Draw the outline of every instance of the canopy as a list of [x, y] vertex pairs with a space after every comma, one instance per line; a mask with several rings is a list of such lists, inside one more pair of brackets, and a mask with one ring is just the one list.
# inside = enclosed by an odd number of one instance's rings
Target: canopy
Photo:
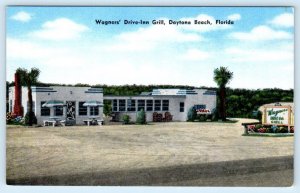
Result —
[[64, 102], [63, 101], [55, 100], [52, 100], [48, 101], [41, 106], [44, 107], [51, 107], [60, 106], [64, 106]]
[[103, 107], [103, 103], [98, 101], [87, 101], [82, 105], [85, 106], [95, 107], [98, 106]]

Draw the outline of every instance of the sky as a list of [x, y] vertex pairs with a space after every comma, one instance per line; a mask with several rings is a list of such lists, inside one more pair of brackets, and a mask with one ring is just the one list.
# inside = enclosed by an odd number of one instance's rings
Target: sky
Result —
[[[162, 84], [216, 87], [217, 86], [213, 79], [213, 70], [222, 66], [227, 67], [233, 74], [233, 80], [227, 85], [232, 88], [244, 88], [251, 89], [274, 88], [289, 89], [294, 88], [294, 17], [293, 8], [289, 7], [31, 7], [6, 7], [6, 52], [7, 80], [12, 81], [15, 70], [20, 67], [28, 69], [36, 67], [41, 70], [39, 81], [47, 83], [74, 84], [79, 83], [95, 85], [96, 84], [118, 85], [131, 84]], [[106, 25], [96, 24], [95, 19], [105, 21], [120, 21], [119, 24]], [[169, 24], [169, 20], [178, 21], [191, 21], [192, 25], [179, 25]], [[142, 21], [149, 21], [149, 24], [124, 24], [124, 20]], [[193, 25], [194, 20], [203, 21], [210, 21], [211, 25]], [[216, 24], [216, 20], [230, 20], [235, 24]], [[153, 25], [151, 20], [163, 20], [165, 25]]]

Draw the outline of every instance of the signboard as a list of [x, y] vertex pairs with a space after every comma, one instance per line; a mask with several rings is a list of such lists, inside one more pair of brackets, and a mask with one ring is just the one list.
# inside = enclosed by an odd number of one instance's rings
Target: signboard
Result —
[[276, 106], [265, 107], [265, 124], [280, 125], [289, 125], [290, 123], [290, 107]]
[[211, 114], [211, 111], [208, 109], [198, 109], [196, 110], [197, 114]]

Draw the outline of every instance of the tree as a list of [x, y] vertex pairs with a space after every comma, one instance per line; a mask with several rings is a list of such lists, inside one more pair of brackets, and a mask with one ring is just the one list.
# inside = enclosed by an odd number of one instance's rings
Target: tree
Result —
[[146, 115], [144, 109], [142, 109], [137, 113], [136, 122], [138, 124], [146, 124]]
[[187, 116], [188, 121], [194, 121], [196, 119], [197, 115], [196, 109], [195, 109], [193, 105], [189, 110]]
[[32, 88], [31, 90], [32, 85], [34, 85], [38, 83], [38, 79], [40, 72], [40, 70], [36, 68], [31, 68], [30, 72], [26, 69], [22, 68], [18, 68], [16, 71], [16, 72], [20, 77], [20, 81], [22, 86], [23, 85], [27, 86], [28, 92], [28, 112], [27, 110], [28, 118], [28, 124], [30, 127], [33, 123], [34, 117], [35, 117], [32, 107], [33, 109], [32, 92]]
[[222, 120], [222, 121], [226, 121], [226, 86], [230, 81], [233, 77], [233, 72], [231, 72], [226, 68], [228, 67], [222, 67], [221, 65], [221, 67], [214, 70], [214, 80], [217, 84], [219, 86], [219, 90], [220, 94], [219, 93], [220, 101], [220, 109], [219, 109]]
[[106, 116], [111, 116], [112, 112], [112, 107], [111, 100], [104, 100], [104, 103], [103, 112], [105, 115]]

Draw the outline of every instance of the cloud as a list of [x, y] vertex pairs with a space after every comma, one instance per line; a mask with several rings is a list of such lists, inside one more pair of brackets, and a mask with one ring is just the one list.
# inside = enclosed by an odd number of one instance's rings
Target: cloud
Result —
[[241, 63], [244, 62], [254, 62], [258, 63], [271, 62], [283, 62], [290, 61], [291, 64], [293, 60], [293, 50], [286, 46], [284, 47], [279, 47], [275, 49], [257, 49], [259, 48], [254, 49], [248, 48], [249, 49], [237, 47], [226, 48], [225, 53], [227, 54], [233, 57], [231, 57], [232, 61]]
[[11, 19], [22, 22], [27, 22], [31, 20], [32, 19], [32, 15], [29, 13], [22, 11], [19, 12], [15, 14], [16, 15], [11, 16]]
[[205, 60], [209, 58], [210, 56], [211, 55], [207, 52], [202, 51], [198, 49], [189, 49], [183, 56], [182, 58], [187, 60], [196, 61]]
[[46, 22], [42, 25], [42, 29], [35, 31], [30, 34], [31, 36], [49, 40], [67, 40], [74, 39], [80, 37], [81, 33], [82, 33], [88, 30], [89, 28], [84, 25], [80, 24], [77, 23], [67, 18], [60, 18], [53, 21], [50, 21]]
[[270, 21], [268, 22], [271, 24], [277, 27], [284, 27], [288, 28], [289, 27], [293, 27], [294, 25], [294, 15], [291, 13], [283, 13], [285, 14], [281, 14], [277, 16], [273, 19]]
[[263, 26], [258, 26], [254, 28], [249, 32], [235, 32], [230, 34], [230, 37], [236, 39], [240, 40], [255, 41], [260, 41], [275, 40], [279, 40], [292, 39], [293, 38], [292, 34], [284, 31], [276, 31], [267, 26], [265, 26], [261, 25]]
[[155, 48], [160, 45], [168, 45], [177, 43], [194, 42], [198, 42], [203, 40], [203, 37], [198, 34], [194, 33], [186, 32], [181, 31], [179, 27], [169, 25], [161, 26], [154, 25], [149, 27], [144, 28], [140, 28], [136, 31], [129, 32], [125, 32], [118, 35], [115, 38], [118, 43], [110, 45], [107, 49], [122, 51], [141, 51], [150, 50]]
[[230, 15], [227, 17], [229, 20], [236, 21], [241, 19], [241, 15], [239, 14], [234, 14]]

